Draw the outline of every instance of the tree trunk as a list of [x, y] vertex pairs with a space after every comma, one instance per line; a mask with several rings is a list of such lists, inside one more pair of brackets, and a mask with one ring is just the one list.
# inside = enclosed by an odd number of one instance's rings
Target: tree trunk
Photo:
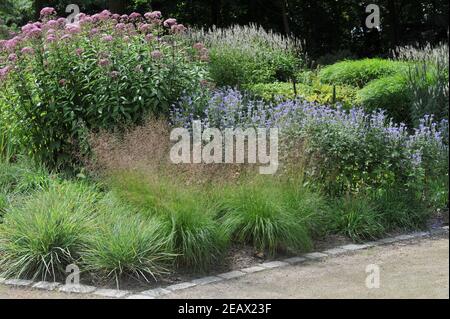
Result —
[[290, 34], [290, 30], [289, 21], [287, 4], [287, 0], [280, 0], [282, 16], [283, 20], [284, 29], [286, 34]]

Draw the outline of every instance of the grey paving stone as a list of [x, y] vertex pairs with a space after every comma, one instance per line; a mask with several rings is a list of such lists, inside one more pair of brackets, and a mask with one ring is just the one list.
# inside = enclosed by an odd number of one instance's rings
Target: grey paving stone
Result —
[[369, 245], [367, 246], [371, 247], [379, 246], [381, 244], [377, 241], [371, 241], [364, 244]]
[[291, 257], [293, 258], [288, 258], [284, 260], [283, 261], [290, 264], [296, 264], [301, 263], [307, 260], [306, 258], [302, 257]]
[[253, 273], [265, 270], [267, 268], [258, 266], [252, 266], [254, 267], [250, 267], [242, 269], [241, 270], [242, 272], [249, 273]]
[[4, 284], [13, 286], [24, 287], [30, 286], [34, 283], [33, 282], [32, 280], [12, 279], [9, 279], [4, 281]]
[[156, 288], [154, 289], [153, 289], [141, 292], [141, 294], [155, 298], [161, 296], [169, 294], [172, 291], [162, 288]]
[[130, 294], [131, 293], [130, 291], [113, 289], [98, 289], [92, 294], [105, 297], [116, 298], [122, 298]]
[[128, 299], [153, 299], [155, 298], [147, 295], [139, 294], [132, 294], [134, 295], [129, 295], [129, 296], [125, 298]]
[[204, 277], [192, 280], [191, 282], [197, 285], [204, 285], [216, 282], [222, 281], [225, 279], [215, 276], [206, 276], [208, 277]]
[[368, 248], [371, 246], [367, 244], [348, 244], [350, 245], [345, 245], [338, 248], [344, 249], [348, 251], [354, 251]]
[[430, 235], [430, 233], [425, 231], [421, 231], [423, 232], [417, 232], [413, 233], [413, 234], [415, 238], [419, 238], [426, 237]]
[[404, 234], [406, 235], [401, 235], [394, 237], [396, 240], [400, 241], [413, 239], [416, 237], [412, 234]]
[[275, 268], [287, 266], [288, 264], [287, 262], [277, 261], [270, 261], [272, 262], [267, 262], [260, 264], [261, 267], [268, 268]]
[[309, 253], [304, 255], [303, 257], [304, 257], [310, 260], [314, 260], [321, 259], [327, 257], [327, 255], [323, 253], [317, 252], [312, 252], [314, 253]]
[[84, 285], [77, 285], [72, 284], [68, 285], [63, 285], [57, 290], [61, 292], [72, 293], [77, 293], [84, 294], [93, 293], [97, 288], [92, 286]]
[[380, 243], [383, 244], [388, 244], [393, 243], [397, 241], [395, 238], [391, 237], [387, 238], [385, 238], [377, 241]]
[[181, 283], [172, 285], [165, 288], [166, 289], [172, 291], [180, 290], [185, 289], [196, 286], [196, 284], [192, 282], [183, 282]]
[[231, 272], [223, 273], [216, 276], [226, 279], [231, 279], [243, 276], [245, 275], [245, 273], [240, 271], [229, 271]]
[[40, 281], [31, 286], [36, 289], [40, 289], [52, 291], [60, 287], [62, 283], [54, 282]]
[[337, 248], [329, 249], [322, 252], [328, 255], [333, 255], [331, 256], [342, 254], [347, 252], [349, 251], [343, 248], [339, 248], [339, 247]]

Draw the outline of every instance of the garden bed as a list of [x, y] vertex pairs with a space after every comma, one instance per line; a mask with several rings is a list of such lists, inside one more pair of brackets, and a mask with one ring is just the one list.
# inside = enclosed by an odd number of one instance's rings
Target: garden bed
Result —
[[[234, 27], [225, 30], [189, 31], [174, 19], [163, 19], [161, 12], [120, 16], [104, 11], [92, 16], [81, 14], [76, 24], [57, 18], [53, 8], [44, 8], [40, 22], [26, 24], [19, 35], [0, 43], [0, 271], [4, 277], [64, 281], [67, 265], [77, 265], [87, 283], [136, 288], [183, 282], [202, 274], [217, 274], [256, 265], [263, 260], [274, 260], [343, 244], [367, 242], [400, 232], [424, 229], [430, 221], [440, 223], [433, 215], [448, 206], [448, 114], [442, 112], [446, 95], [441, 86], [447, 75], [442, 67], [448, 46], [423, 50], [404, 49], [401, 61], [374, 59], [340, 63], [320, 70], [302, 70], [304, 55], [295, 39], [268, 32], [256, 26]], [[222, 144], [204, 152], [197, 164], [189, 141], [195, 141], [195, 124], [215, 134], [200, 137], [199, 148], [211, 146], [211, 135], [221, 136], [227, 130], [276, 133], [274, 138], [258, 135], [258, 159], [264, 147], [277, 154], [274, 174], [260, 174], [259, 168], [268, 162], [251, 162], [252, 139], [247, 136], [231, 162], [223, 165]], [[379, 95], [380, 84], [389, 82], [403, 93], [427, 94], [427, 105], [402, 99], [402, 110], [389, 97]], [[173, 160], [174, 146], [180, 136], [187, 136], [189, 161]], [[276, 90], [286, 91], [286, 80], [303, 79], [300, 87], [307, 96], [287, 94], [281, 97], [275, 96]], [[422, 91], [424, 77], [430, 90]], [[364, 98], [364, 105], [357, 105], [358, 96]], [[420, 65], [430, 66], [422, 75]]]

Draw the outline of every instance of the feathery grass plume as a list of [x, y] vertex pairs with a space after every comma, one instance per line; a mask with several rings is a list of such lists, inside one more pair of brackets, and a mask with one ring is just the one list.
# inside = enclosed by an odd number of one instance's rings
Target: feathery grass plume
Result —
[[448, 43], [442, 43], [434, 47], [429, 44], [422, 47], [414, 46], [398, 47], [393, 53], [398, 60], [407, 61], [411, 62], [406, 78], [410, 93], [412, 102], [410, 108], [410, 113], [415, 125], [419, 125], [419, 119], [426, 115], [433, 115], [436, 120], [448, 119], [449, 89], [449, 48]]
[[294, 37], [281, 35], [271, 31], [266, 31], [261, 27], [254, 24], [244, 26], [234, 25], [227, 28], [221, 28], [213, 27], [208, 30], [195, 30], [190, 33], [191, 41], [205, 43], [209, 50], [209, 68], [212, 79], [220, 86], [238, 86], [251, 83], [267, 83], [277, 80], [286, 81], [292, 78], [296, 71], [305, 63], [306, 55], [303, 51], [301, 42]]

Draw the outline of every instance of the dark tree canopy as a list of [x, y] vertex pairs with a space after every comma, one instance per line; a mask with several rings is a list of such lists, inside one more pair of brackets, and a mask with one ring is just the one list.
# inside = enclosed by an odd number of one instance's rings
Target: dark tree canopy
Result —
[[[208, 27], [215, 25], [223, 27], [233, 24], [257, 23], [269, 29], [284, 33], [291, 33], [304, 40], [309, 54], [315, 57], [344, 50], [358, 56], [370, 56], [387, 54], [389, 50], [398, 45], [429, 42], [434, 43], [448, 39], [449, 17], [449, 6], [447, 0], [384, 0], [372, 1], [346, 0], [191, 0], [178, 1], [173, 0], [84, 0], [79, 3], [83, 12], [91, 13], [105, 8], [117, 13], [144, 12], [150, 10], [160, 10], [167, 16], [172, 16], [191, 26]], [[367, 4], [372, 2], [379, 5], [381, 14], [381, 30], [367, 29], [364, 21], [368, 15], [365, 11]], [[71, 0], [34, 0], [35, 15], [42, 6], [53, 6], [62, 14], [66, 5], [75, 1]], [[11, 0], [1, 0], [6, 5]]]

